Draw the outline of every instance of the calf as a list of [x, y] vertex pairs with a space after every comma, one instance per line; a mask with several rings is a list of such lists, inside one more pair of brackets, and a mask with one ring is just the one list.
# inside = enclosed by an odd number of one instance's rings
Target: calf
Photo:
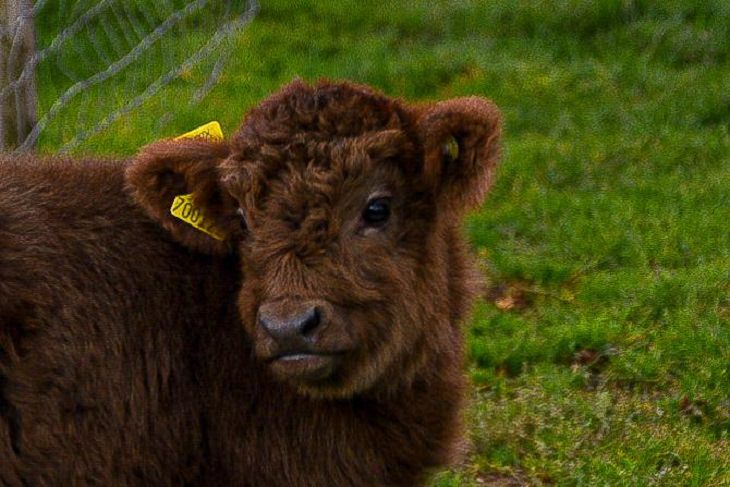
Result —
[[[475, 291], [475, 278], [459, 228], [464, 211], [482, 201], [498, 156], [499, 116], [491, 102], [473, 97], [414, 106], [351, 83], [320, 82], [312, 87], [297, 80], [253, 109], [230, 141], [194, 140], [159, 141], [147, 147], [132, 161], [4, 158], [0, 166], [0, 485], [410, 486], [423, 484], [429, 471], [450, 461], [458, 444], [464, 389], [461, 324]], [[182, 194], [192, 194], [195, 211], [206, 224], [195, 227], [171, 215], [171, 204]]]

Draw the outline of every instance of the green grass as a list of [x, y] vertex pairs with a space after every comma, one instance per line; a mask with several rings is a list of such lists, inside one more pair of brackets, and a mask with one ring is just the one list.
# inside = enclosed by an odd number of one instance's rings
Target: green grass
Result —
[[[224, 79], [200, 106], [175, 105], [167, 125], [156, 124], [154, 105], [89, 141], [84, 151], [131, 153], [154, 138], [181, 133], [211, 119], [219, 119], [228, 133], [234, 130], [245, 110], [292, 78], [347, 78], [374, 85], [390, 94], [415, 99], [434, 99], [471, 94], [490, 96], [505, 115], [504, 159], [495, 186], [483, 207], [465, 225], [491, 284], [468, 327], [471, 378], [475, 385], [470, 417], [471, 451], [459, 469], [438, 474], [434, 486], [499, 485], [730, 485], [730, 3], [723, 1], [554, 1], [298, 2], [264, 1], [258, 19], [236, 39], [236, 50]], [[171, 87], [171, 100], [203, 73], [192, 73]]]

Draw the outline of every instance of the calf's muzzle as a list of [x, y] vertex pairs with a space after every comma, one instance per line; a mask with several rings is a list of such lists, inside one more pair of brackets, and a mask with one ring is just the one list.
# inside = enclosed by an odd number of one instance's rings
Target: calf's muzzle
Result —
[[313, 352], [317, 339], [317, 333], [324, 324], [326, 317], [324, 313], [324, 306], [315, 301], [299, 301], [295, 302], [286, 300], [266, 303], [260, 306], [258, 313], [258, 323], [265, 333], [276, 343], [280, 355]]

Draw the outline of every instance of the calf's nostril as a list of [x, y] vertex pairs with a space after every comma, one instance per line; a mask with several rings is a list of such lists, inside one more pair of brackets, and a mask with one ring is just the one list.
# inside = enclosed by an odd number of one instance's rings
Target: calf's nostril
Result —
[[308, 336], [312, 334], [319, 325], [321, 320], [321, 315], [320, 311], [316, 306], [306, 312], [300, 325], [300, 334], [304, 336]]

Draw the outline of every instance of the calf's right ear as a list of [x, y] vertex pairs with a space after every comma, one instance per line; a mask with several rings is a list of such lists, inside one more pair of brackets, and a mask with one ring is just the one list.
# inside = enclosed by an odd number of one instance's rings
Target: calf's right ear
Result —
[[477, 206], [481, 203], [492, 182], [494, 170], [500, 155], [501, 119], [498, 109], [492, 102], [484, 98], [472, 96], [447, 100], [419, 107], [416, 111], [416, 127], [424, 149], [423, 173], [426, 179], [435, 190], [439, 199], [453, 207], [462, 209]]
[[[161, 224], [177, 241], [194, 250], [210, 254], [222, 255], [231, 252], [231, 242], [238, 229], [235, 200], [220, 187], [218, 172], [218, 166], [230, 155], [227, 143], [201, 139], [180, 139], [159, 141], [144, 147], [128, 167], [125, 174], [127, 186], [136, 203], [140, 205], [149, 216]], [[196, 222], [208, 231], [204, 231], [174, 216], [170, 211], [177, 196], [192, 194], [192, 205], [196, 210]]]

